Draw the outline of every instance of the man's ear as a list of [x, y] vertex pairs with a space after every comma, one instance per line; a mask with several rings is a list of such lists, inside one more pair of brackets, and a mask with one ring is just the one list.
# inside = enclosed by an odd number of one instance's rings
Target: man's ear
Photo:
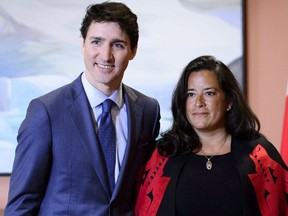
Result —
[[84, 49], [85, 39], [83, 39], [82, 46], [81, 47], [81, 51], [83, 55], [84, 53]]
[[138, 46], [139, 45], [135, 46], [135, 48], [131, 50], [130, 60], [132, 60], [136, 55]]

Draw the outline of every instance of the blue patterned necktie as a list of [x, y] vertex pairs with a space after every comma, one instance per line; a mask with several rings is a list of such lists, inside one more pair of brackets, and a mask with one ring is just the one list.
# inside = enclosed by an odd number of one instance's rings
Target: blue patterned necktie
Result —
[[112, 192], [113, 192], [115, 185], [115, 172], [116, 150], [116, 135], [114, 123], [113, 123], [111, 115], [111, 108], [114, 103], [111, 99], [106, 99], [102, 104], [102, 112], [99, 130], [98, 131], [98, 137], [101, 144], [106, 164], [107, 168], [107, 172], [108, 174], [111, 191]]

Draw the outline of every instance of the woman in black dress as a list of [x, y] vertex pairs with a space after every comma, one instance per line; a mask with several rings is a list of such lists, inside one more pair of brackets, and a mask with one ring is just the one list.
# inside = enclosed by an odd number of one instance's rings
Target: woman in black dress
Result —
[[288, 215], [287, 199], [288, 189], [288, 180], [287, 167], [276, 148], [260, 133], [260, 123], [245, 101], [238, 83], [233, 74], [227, 66], [212, 56], [201, 56], [191, 61], [184, 70], [173, 93], [172, 102], [173, 123], [171, 128], [163, 133], [152, 156], [145, 167], [145, 174], [142, 178], [135, 211], [136, 215], [166, 215], [191, 215], [202, 216], [211, 215], [232, 216]]

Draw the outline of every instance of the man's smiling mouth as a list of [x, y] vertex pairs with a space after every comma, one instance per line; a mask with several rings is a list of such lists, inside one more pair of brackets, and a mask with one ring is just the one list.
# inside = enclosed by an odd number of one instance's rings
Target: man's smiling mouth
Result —
[[98, 63], [95, 63], [101, 68], [106, 69], [110, 69], [114, 67], [114, 65], [106, 65]]

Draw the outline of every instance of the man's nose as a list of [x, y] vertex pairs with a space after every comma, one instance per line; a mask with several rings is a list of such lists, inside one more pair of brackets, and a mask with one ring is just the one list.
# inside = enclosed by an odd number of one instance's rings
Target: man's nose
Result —
[[113, 50], [111, 46], [107, 45], [101, 47], [100, 52], [101, 57], [104, 61], [108, 61], [112, 58], [113, 54]]

